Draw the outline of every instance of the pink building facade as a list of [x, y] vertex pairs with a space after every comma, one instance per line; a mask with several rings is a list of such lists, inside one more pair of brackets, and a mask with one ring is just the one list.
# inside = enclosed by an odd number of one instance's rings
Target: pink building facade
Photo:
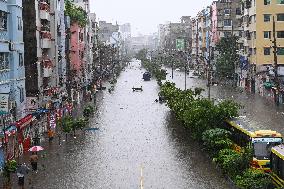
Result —
[[82, 28], [77, 24], [79, 23], [73, 23], [71, 26], [70, 30], [71, 32], [71, 50], [70, 54], [71, 70], [75, 73], [78, 78], [82, 77], [84, 62], [84, 52], [85, 48], [84, 37], [84, 28]]
[[217, 4], [216, 2], [213, 2], [212, 6], [211, 4], [212, 18], [211, 16], [212, 26], [211, 30], [212, 34], [211, 32], [212, 37], [211, 42], [214, 44], [216, 44], [219, 40], [220, 39], [218, 31], [218, 15], [217, 17], [218, 13]]

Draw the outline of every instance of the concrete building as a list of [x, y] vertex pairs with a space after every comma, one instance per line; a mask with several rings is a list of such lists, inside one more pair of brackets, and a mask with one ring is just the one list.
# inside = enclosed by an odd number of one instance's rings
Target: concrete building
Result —
[[243, 86], [250, 88], [252, 92], [256, 92], [264, 96], [274, 98], [277, 91], [281, 94], [279, 100], [283, 103], [284, 99], [283, 88], [283, 77], [279, 77], [280, 91], [279, 91], [274, 87], [270, 87], [276, 84], [275, 71], [275, 65], [273, 45], [272, 41], [274, 40], [273, 35], [273, 19], [275, 20], [276, 32], [277, 48], [278, 75], [284, 76], [284, 7], [284, 1], [280, 0], [267, 0], [263, 1], [251, 0], [245, 0], [243, 3], [243, 31], [244, 29], [242, 40], [244, 41], [244, 45], [242, 55], [249, 64], [249, 66], [244, 68], [246, 72], [242, 76], [241, 80]]
[[63, 23], [61, 19], [59, 19], [60, 14], [58, 13], [64, 9], [62, 8], [57, 9], [57, 6], [60, 5], [59, 0], [54, 0], [50, 1], [46, 0], [39, 1], [31, 0], [27, 0], [23, 2], [24, 39], [24, 41], [27, 45], [25, 47], [25, 57], [26, 79], [26, 91], [27, 97], [32, 99], [36, 98], [39, 106], [43, 106], [48, 107], [53, 99], [58, 93], [59, 76], [58, 55], [58, 28], [59, 30], [58, 24]]
[[219, 1], [214, 1], [211, 6], [212, 16], [212, 29], [211, 27], [212, 35], [212, 45], [215, 45], [222, 37], [226, 37], [232, 35], [240, 36], [240, 35], [242, 31], [242, 17], [241, 4], [241, 0], [228, 1], [218, 0]]
[[181, 21], [178, 23], [168, 23], [163, 25], [159, 25], [158, 43], [159, 45], [160, 50], [168, 51], [172, 51], [177, 50], [176, 48], [176, 44], [177, 40], [183, 40], [184, 42], [184, 51], [189, 52], [191, 51], [192, 45], [192, 32], [191, 17], [189, 16], [185, 16], [181, 17]]
[[119, 25], [113, 25], [112, 23], [108, 23], [105, 21], [99, 21], [99, 37], [100, 41], [105, 43], [108, 44], [110, 43], [110, 40], [112, 40], [113, 33], [118, 32], [119, 32]]
[[[25, 77], [24, 50], [22, 12], [22, 0], [15, 1], [11, 0], [6, 1], [1, 1], [0, 4], [0, 97], [0, 128], [3, 127], [3, 119], [6, 123], [7, 126], [10, 122], [23, 116], [24, 114], [26, 96], [25, 91]], [[5, 114], [4, 118], [2, 116]]]

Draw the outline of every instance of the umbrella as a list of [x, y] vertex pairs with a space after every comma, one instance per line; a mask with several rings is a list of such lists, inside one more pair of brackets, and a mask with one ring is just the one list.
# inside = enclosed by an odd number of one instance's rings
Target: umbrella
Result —
[[44, 148], [40, 146], [34, 146], [30, 148], [29, 151], [34, 152], [36, 152], [44, 150]]
[[17, 167], [16, 172], [16, 173], [20, 175], [24, 175], [28, 174], [29, 169], [30, 170], [25, 164], [21, 164], [21, 165]]
[[99, 130], [99, 128], [86, 128], [85, 131], [94, 131]]

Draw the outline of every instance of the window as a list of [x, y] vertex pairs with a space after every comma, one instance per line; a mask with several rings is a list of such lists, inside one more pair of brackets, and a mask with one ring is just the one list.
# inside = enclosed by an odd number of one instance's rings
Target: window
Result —
[[224, 32], [224, 37], [226, 38], [231, 36], [231, 32], [226, 32], [228, 31]]
[[241, 8], [236, 8], [236, 15], [242, 15], [242, 13]]
[[271, 0], [264, 0], [264, 5], [270, 5], [271, 4]]
[[279, 47], [277, 50], [277, 55], [284, 55], [284, 47]]
[[270, 39], [271, 37], [271, 31], [264, 31], [264, 38], [266, 39]]
[[23, 66], [24, 65], [23, 58], [23, 54], [21, 53], [19, 53], [19, 66]]
[[17, 87], [19, 88], [20, 96], [20, 101], [21, 103], [24, 102], [24, 89], [21, 87]]
[[265, 47], [264, 50], [264, 55], [270, 55], [271, 49], [270, 47]]
[[3, 11], [0, 11], [0, 29], [5, 30], [7, 30], [7, 13]]
[[277, 31], [277, 38], [284, 38], [284, 31]]
[[0, 52], [0, 70], [9, 69], [9, 53], [6, 53]]
[[22, 26], [22, 18], [21, 17], [17, 17], [18, 23], [18, 30], [22, 31], [23, 27]]
[[284, 6], [284, 0], [277, 0], [277, 4], [283, 4]]
[[270, 22], [270, 20], [271, 14], [264, 14], [264, 22]]
[[231, 13], [231, 9], [224, 9], [224, 14], [226, 15], [230, 15]]
[[232, 26], [232, 20], [230, 19], [224, 19], [224, 26]]
[[277, 21], [284, 21], [284, 14], [283, 13], [281, 14], [277, 14]]

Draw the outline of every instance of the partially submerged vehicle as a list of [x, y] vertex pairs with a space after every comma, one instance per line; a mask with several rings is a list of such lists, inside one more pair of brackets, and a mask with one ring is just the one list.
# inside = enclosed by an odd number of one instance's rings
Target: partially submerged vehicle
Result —
[[145, 81], [150, 81], [151, 77], [151, 73], [149, 72], [145, 72], [143, 75], [144, 82]]

